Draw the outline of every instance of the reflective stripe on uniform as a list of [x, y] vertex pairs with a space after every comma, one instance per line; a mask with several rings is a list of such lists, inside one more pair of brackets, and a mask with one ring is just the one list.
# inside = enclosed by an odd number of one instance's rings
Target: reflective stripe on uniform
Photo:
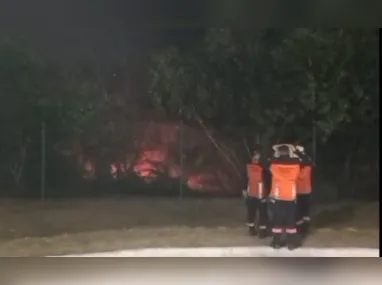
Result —
[[258, 183], [258, 188], [259, 192], [258, 190], [259, 195], [258, 193], [259, 198], [262, 198], [263, 196], [263, 183], [259, 182], [261, 183]]
[[259, 226], [259, 229], [266, 229], [268, 227], [266, 225], [263, 225]]
[[298, 225], [302, 225], [304, 221], [303, 220], [299, 220], [299, 222], [298, 220], [296, 224]]
[[290, 229], [286, 229], [286, 233], [292, 234], [297, 233], [297, 232], [296, 228], [288, 228]]
[[279, 196], [280, 189], [279, 185], [276, 185], [275, 188], [275, 192], [274, 196], [276, 196], [273, 198], [277, 199], [279, 198]]
[[282, 233], [282, 229], [280, 228], [273, 228], [272, 231], [274, 233]]
[[256, 225], [253, 223], [246, 223], [246, 226], [250, 227], [254, 227]]
[[303, 219], [305, 221], [310, 221], [310, 217], [306, 216], [304, 216]]

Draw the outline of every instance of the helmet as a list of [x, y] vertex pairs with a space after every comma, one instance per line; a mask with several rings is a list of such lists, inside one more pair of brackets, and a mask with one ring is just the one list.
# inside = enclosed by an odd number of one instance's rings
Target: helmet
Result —
[[257, 151], [255, 151], [253, 152], [252, 161], [259, 161], [260, 159], [260, 153]]

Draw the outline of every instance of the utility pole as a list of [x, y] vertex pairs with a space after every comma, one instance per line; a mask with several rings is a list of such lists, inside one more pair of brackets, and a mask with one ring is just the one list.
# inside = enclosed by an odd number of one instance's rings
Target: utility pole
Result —
[[41, 190], [40, 195], [41, 201], [44, 201], [45, 199], [45, 191], [46, 183], [46, 128], [45, 123], [43, 120], [41, 127]]

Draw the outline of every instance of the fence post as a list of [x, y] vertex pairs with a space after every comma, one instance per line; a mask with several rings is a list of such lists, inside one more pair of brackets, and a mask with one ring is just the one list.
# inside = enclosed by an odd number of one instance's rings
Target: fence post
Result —
[[179, 159], [180, 159], [179, 163], [180, 167], [180, 171], [179, 188], [179, 199], [182, 199], [183, 197], [183, 122], [181, 118], [180, 122], [180, 126], [179, 133], [180, 146], [179, 144], [180, 149], [179, 151], [180, 155]]
[[46, 136], [45, 123], [43, 120], [41, 127], [41, 182], [40, 197], [41, 201], [44, 201], [45, 199], [45, 191], [46, 183], [45, 185], [46, 179]]
[[316, 146], [316, 118], [315, 114], [316, 108], [316, 93], [314, 88], [312, 91], [311, 101], [312, 99], [312, 159], [314, 163], [315, 165], [316, 163]]

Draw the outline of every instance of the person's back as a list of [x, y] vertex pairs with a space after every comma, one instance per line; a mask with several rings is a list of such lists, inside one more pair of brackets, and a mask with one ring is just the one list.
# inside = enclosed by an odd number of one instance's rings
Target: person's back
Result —
[[248, 191], [248, 196], [261, 199], [265, 197], [269, 194], [267, 190], [268, 183], [266, 175], [267, 170], [269, 167], [268, 160], [259, 154], [253, 157], [251, 163], [248, 163], [247, 165]]
[[252, 164], [247, 164], [248, 185], [248, 196], [254, 198], [262, 198], [263, 194], [263, 169], [260, 164], [254, 163], [250, 163]]
[[290, 201], [294, 201], [296, 198], [297, 189], [296, 191], [296, 184], [300, 171], [300, 160], [297, 158], [292, 158], [288, 156], [281, 156], [277, 158], [272, 158], [270, 161], [270, 170], [272, 174], [272, 186], [270, 196], [277, 200]]
[[[264, 188], [264, 172], [268, 165], [266, 164], [266, 160], [263, 159], [259, 151], [255, 150], [253, 154], [251, 163], [248, 163], [246, 167], [247, 177], [247, 182], [246, 189], [242, 191], [246, 199], [247, 213], [247, 225], [249, 229], [249, 235], [256, 235], [258, 234], [259, 238], [265, 238], [268, 232], [267, 228], [268, 224], [267, 211], [266, 204], [268, 193], [267, 189]], [[258, 222], [257, 227], [255, 225], [256, 217]]]
[[283, 243], [281, 239], [284, 230], [286, 231], [287, 237], [286, 241], [289, 249], [293, 249], [297, 247], [299, 243], [297, 238], [296, 219], [296, 197], [297, 193], [296, 186], [297, 181], [300, 171], [300, 159], [291, 155], [290, 148], [286, 145], [280, 145], [277, 149], [277, 155], [270, 160], [270, 169], [272, 176], [272, 183], [270, 197], [273, 204], [273, 238], [271, 246], [275, 248], [280, 248]]
[[301, 168], [299, 176], [297, 180], [297, 193], [300, 194], [310, 194], [312, 189], [311, 181], [312, 169], [313, 164], [309, 156], [305, 153], [303, 148], [298, 146], [297, 148], [296, 146], [296, 153], [300, 159], [301, 161]]
[[304, 236], [308, 234], [310, 226], [310, 207], [311, 203], [312, 181], [312, 173], [313, 163], [308, 155], [304, 152], [304, 148], [301, 146], [296, 146], [296, 153], [299, 157], [301, 161], [301, 168], [299, 176], [297, 180], [297, 215], [296, 219], [298, 228], [300, 233]]

